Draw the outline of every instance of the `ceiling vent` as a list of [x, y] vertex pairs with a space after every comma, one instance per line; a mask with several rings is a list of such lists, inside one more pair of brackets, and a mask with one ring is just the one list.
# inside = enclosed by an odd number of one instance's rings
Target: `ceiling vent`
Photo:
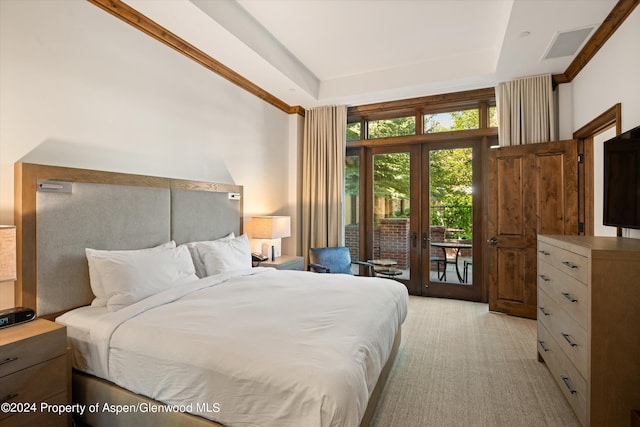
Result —
[[572, 56], [576, 54], [578, 50], [584, 43], [595, 27], [595, 26], [586, 27], [562, 32], [556, 32], [543, 58], [544, 59], [548, 59]]

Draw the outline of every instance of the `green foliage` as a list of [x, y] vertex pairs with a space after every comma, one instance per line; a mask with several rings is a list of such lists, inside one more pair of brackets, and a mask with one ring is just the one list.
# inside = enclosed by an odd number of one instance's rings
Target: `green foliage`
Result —
[[489, 127], [498, 127], [498, 125], [497, 108], [494, 106], [489, 108]]
[[[459, 229], [458, 238], [471, 238], [472, 231], [472, 148], [433, 150], [429, 154], [430, 166], [430, 187], [429, 192], [431, 211], [431, 225], [441, 225], [448, 228]], [[386, 213], [386, 217], [408, 217], [410, 212], [408, 207], [398, 209], [398, 204], [408, 205], [410, 194], [410, 153], [400, 152], [374, 155], [373, 162], [374, 197], [396, 202], [392, 211]], [[479, 111], [476, 109], [447, 113], [424, 115], [424, 132], [435, 132], [474, 129], [479, 127]], [[407, 117], [372, 121], [368, 122], [369, 139], [415, 134], [415, 117]], [[346, 159], [345, 187], [346, 193], [355, 196], [359, 194], [360, 165], [358, 156], [351, 156]], [[348, 140], [360, 139], [360, 123], [354, 123], [347, 127]], [[442, 123], [451, 120], [451, 127]]]
[[448, 228], [461, 229], [466, 233], [471, 233], [472, 217], [472, 148], [454, 149], [434, 150], [430, 152], [430, 201], [431, 213], [430, 217], [431, 225], [440, 225]]
[[451, 114], [453, 122], [452, 130], [479, 129], [479, 110], [477, 109], [470, 110], [453, 112]]
[[359, 122], [355, 123], [351, 123], [347, 124], [346, 133], [346, 141], [356, 141], [361, 139], [361, 124], [362, 123]]
[[404, 117], [400, 118], [388, 119], [372, 121], [368, 122], [368, 134], [370, 139], [398, 136], [413, 135], [415, 134], [415, 117]]
[[360, 174], [359, 170], [360, 164], [360, 160], [359, 156], [346, 156], [345, 161], [345, 193], [356, 197], [359, 193], [359, 184]]
[[410, 180], [410, 157], [409, 153], [403, 152], [398, 153], [382, 154], [374, 156], [374, 196], [379, 197], [384, 197], [393, 200], [405, 200], [409, 198]]
[[424, 133], [435, 133], [440, 132], [473, 129], [479, 128], [479, 109], [473, 109], [471, 110], [457, 111], [445, 113], [431, 114], [424, 114]]

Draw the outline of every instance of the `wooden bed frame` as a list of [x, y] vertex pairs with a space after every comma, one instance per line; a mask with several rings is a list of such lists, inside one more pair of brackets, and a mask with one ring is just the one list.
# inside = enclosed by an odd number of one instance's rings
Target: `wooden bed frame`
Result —
[[[52, 306], [47, 304], [47, 310], [40, 310], [38, 294], [44, 292], [39, 274], [42, 262], [49, 254], [38, 252], [38, 186], [45, 181], [98, 184], [172, 190], [186, 190], [207, 193], [233, 193], [238, 212], [230, 219], [233, 230], [225, 229], [224, 234], [230, 231], [242, 233], [243, 210], [242, 205], [243, 188], [237, 185], [175, 179], [23, 163], [16, 163], [15, 168], [15, 223], [17, 227], [18, 276], [16, 284], [16, 304], [36, 309], [38, 316], [52, 320], [61, 314], [76, 307], [90, 304], [93, 297], [88, 280], [88, 272], [82, 273], [81, 280], [60, 280], [64, 283], [47, 283], [46, 286], [59, 286], [58, 293], [74, 295], [69, 304], [66, 297]], [[122, 405], [164, 405], [159, 402], [131, 392], [105, 380], [73, 370], [72, 387], [73, 403], [90, 404], [98, 402], [106, 402]], [[172, 426], [223, 426], [204, 418], [186, 413], [130, 413], [117, 415], [101, 411], [96, 413], [87, 413], [79, 420], [94, 426], [120, 426], [143, 425]], [[398, 328], [391, 354], [384, 367], [369, 399], [369, 403], [360, 425], [364, 427], [369, 425], [398, 350], [401, 333]], [[182, 233], [182, 240], [174, 238], [175, 231], [173, 227], [164, 241], [174, 239], [178, 243], [196, 240], [209, 240], [223, 236], [221, 230], [209, 230], [197, 239]], [[139, 243], [151, 246], [163, 241]], [[117, 247], [101, 247], [101, 249], [128, 249]], [[86, 264], [83, 253], [77, 256]], [[172, 206], [170, 216], [175, 214]]]

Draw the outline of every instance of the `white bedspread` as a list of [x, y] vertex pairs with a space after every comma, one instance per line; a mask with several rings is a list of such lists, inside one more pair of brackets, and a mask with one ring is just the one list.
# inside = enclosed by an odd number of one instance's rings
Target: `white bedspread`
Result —
[[395, 335], [407, 313], [407, 290], [401, 283], [387, 279], [256, 268], [235, 274], [214, 276], [171, 289], [112, 313], [105, 310], [78, 309], [62, 316], [56, 320], [68, 326], [70, 340], [76, 348], [75, 366], [132, 391], [171, 405], [191, 405], [194, 413], [228, 426], [269, 426], [286, 427], [357, 426], [366, 408], [369, 396], [390, 353]]

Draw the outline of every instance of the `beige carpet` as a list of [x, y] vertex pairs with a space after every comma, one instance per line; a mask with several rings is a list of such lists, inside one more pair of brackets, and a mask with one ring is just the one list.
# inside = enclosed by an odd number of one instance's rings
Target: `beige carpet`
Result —
[[403, 338], [398, 355], [370, 427], [485, 426], [575, 426], [580, 425], [545, 365], [537, 361], [535, 321], [489, 312], [486, 304], [434, 298], [410, 297], [408, 317], [403, 326]]

